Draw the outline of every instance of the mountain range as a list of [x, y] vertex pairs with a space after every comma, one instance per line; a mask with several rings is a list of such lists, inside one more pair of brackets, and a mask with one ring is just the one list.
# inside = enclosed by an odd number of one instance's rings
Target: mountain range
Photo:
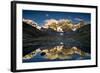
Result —
[[[23, 28], [23, 46], [24, 48], [29, 47], [27, 48], [32, 47], [29, 45], [33, 44], [31, 45], [35, 44], [34, 45], [38, 43], [39, 44], [44, 43], [45, 39], [47, 44], [48, 42], [51, 43], [50, 41], [57, 40], [58, 42], [60, 38], [61, 40], [61, 36], [62, 36], [64, 40], [72, 38], [76, 40], [80, 41], [83, 47], [90, 47], [90, 41], [91, 37], [90, 39], [91, 34], [89, 33], [91, 33], [90, 30], [91, 29], [90, 26], [92, 24], [85, 24], [82, 20], [80, 23], [74, 24], [70, 21], [68, 20], [60, 20], [59, 22], [52, 20], [45, 21], [47, 22], [44, 24], [45, 25], [40, 27], [40, 25], [39, 27], [37, 23], [31, 20], [26, 20], [25, 18], [22, 22]], [[65, 35], [59, 35], [59, 33], [64, 33], [64, 34]], [[27, 51], [29, 54], [28, 50], [26, 49], [24, 49], [24, 52], [27, 50]], [[87, 49], [85, 50], [90, 52], [90, 48], [88, 51]], [[69, 34], [65, 34], [65, 33], [71, 33]], [[30, 49], [31, 52], [33, 49]], [[49, 36], [49, 40], [48, 38]], [[58, 41], [57, 39], [58, 37]]]
[[84, 21], [80, 21], [80, 22], [76, 24], [71, 21], [72, 20], [66, 19], [62, 19], [58, 20], [52, 19], [46, 20], [44, 25], [40, 26], [39, 27], [39, 23], [38, 25], [35, 21], [28, 19], [23, 19], [23, 22], [27, 24], [40, 30], [45, 29], [46, 30], [47, 29], [51, 29], [57, 32], [62, 32], [75, 31], [85, 25], [85, 22]]

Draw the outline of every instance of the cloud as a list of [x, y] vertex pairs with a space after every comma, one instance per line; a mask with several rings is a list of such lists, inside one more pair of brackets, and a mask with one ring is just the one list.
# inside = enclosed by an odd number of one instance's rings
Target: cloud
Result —
[[83, 21], [83, 19], [82, 19], [78, 17], [73, 20], [79, 21]]
[[66, 19], [61, 19], [57, 22], [61, 23], [64, 22], [70, 22], [72, 20]]
[[23, 19], [22, 21], [28, 24], [32, 25], [36, 25], [38, 24], [34, 21], [29, 19]]
[[49, 25], [53, 23], [56, 23], [57, 24], [61, 22], [68, 22], [72, 20], [66, 19], [58, 19], [60, 20], [52, 19], [47, 19], [49, 20], [45, 20], [45, 25]]
[[47, 27], [53, 23], [57, 23], [56, 24], [59, 22], [55, 19], [50, 19], [43, 21], [45, 22], [44, 26]]
[[47, 18], [49, 15], [50, 14], [46, 14]]
[[55, 19], [49, 19], [44, 21], [46, 22], [44, 23], [57, 23], [59, 22]]

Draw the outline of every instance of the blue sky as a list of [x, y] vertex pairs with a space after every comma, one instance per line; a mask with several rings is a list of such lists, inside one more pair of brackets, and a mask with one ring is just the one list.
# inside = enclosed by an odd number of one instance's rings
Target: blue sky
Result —
[[78, 23], [80, 19], [82, 19], [86, 22], [90, 22], [91, 20], [91, 14], [89, 13], [82, 13], [68, 12], [61, 12], [47, 11], [41, 11], [27, 10], [23, 10], [23, 18], [26, 19], [30, 19], [34, 21], [40, 25], [40, 26], [43, 25], [45, 20], [52, 19], [60, 20], [61, 19], [71, 19], [73, 23]]

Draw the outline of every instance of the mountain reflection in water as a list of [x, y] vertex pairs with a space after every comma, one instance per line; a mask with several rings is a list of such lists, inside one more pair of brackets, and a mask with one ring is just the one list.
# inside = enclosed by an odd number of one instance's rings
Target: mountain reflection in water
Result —
[[69, 48], [63, 45], [58, 45], [60, 46], [56, 46], [48, 48], [39, 48], [35, 50], [30, 53], [25, 55], [24, 57], [23, 55], [23, 62], [36, 62], [51, 61], [57, 61], [72, 60], [83, 60], [87, 59], [85, 60], [90, 59], [90, 53], [84, 51], [79, 48], [74, 46]]

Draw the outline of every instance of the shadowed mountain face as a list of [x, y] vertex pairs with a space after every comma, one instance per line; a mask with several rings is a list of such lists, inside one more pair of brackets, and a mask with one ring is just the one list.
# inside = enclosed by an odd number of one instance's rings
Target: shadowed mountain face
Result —
[[77, 32], [73, 38], [74, 38], [80, 41], [83, 45], [83, 46], [88, 47], [90, 47], [91, 43], [90, 44], [91, 40], [91, 30], [90, 32], [91, 28], [90, 24], [88, 24], [80, 28], [75, 32]]
[[[90, 48], [91, 43], [90, 45], [91, 34], [90, 29], [91, 31], [90, 26], [90, 24], [84, 25], [79, 25], [81, 24], [75, 25], [75, 26], [71, 24], [71, 23], [70, 21], [70, 25], [64, 22], [64, 24], [62, 23], [59, 24], [59, 26], [57, 26], [58, 23], [54, 25], [54, 23], [48, 27], [47, 28], [43, 27], [40, 28], [40, 27], [36, 25], [38, 24], [32, 23], [31, 24], [29, 23], [23, 22], [23, 62], [25, 63], [29, 62], [33, 62], [50, 61], [54, 61], [58, 60], [56, 61], [69, 60], [77, 60], [90, 59], [91, 47]], [[75, 29], [75, 31], [72, 30]], [[74, 46], [74, 50], [73, 48]], [[76, 52], [75, 50], [76, 48]], [[61, 45], [63, 46], [60, 46]]]
[[43, 32], [35, 27], [24, 22], [23, 23], [23, 35], [26, 35], [22, 37], [27, 38], [28, 38], [31, 37], [29, 38], [36, 37], [43, 36], [47, 34]]
[[[27, 48], [28, 46], [29, 48], [32, 47], [33, 44], [36, 43], [37, 46], [37, 41], [40, 45], [42, 42], [46, 42], [46, 40], [44, 40], [45, 39], [45, 36], [48, 41], [49, 37], [52, 32], [52, 34], [55, 34], [56, 31], [54, 31], [53, 29], [49, 28], [48, 29], [45, 29], [45, 28], [41, 28], [41, 30], [40, 30], [35, 26], [34, 25], [36, 25], [36, 24], [32, 24], [32, 25], [25, 22], [23, 22], [23, 48]], [[23, 52], [23, 54], [26, 54], [34, 50], [33, 49], [27, 50], [26, 52]], [[23, 51], [27, 49], [23, 49]], [[40, 42], [40, 41], [42, 41]], [[33, 26], [32, 25], [33, 25]], [[32, 44], [33, 43], [33, 44]]]

